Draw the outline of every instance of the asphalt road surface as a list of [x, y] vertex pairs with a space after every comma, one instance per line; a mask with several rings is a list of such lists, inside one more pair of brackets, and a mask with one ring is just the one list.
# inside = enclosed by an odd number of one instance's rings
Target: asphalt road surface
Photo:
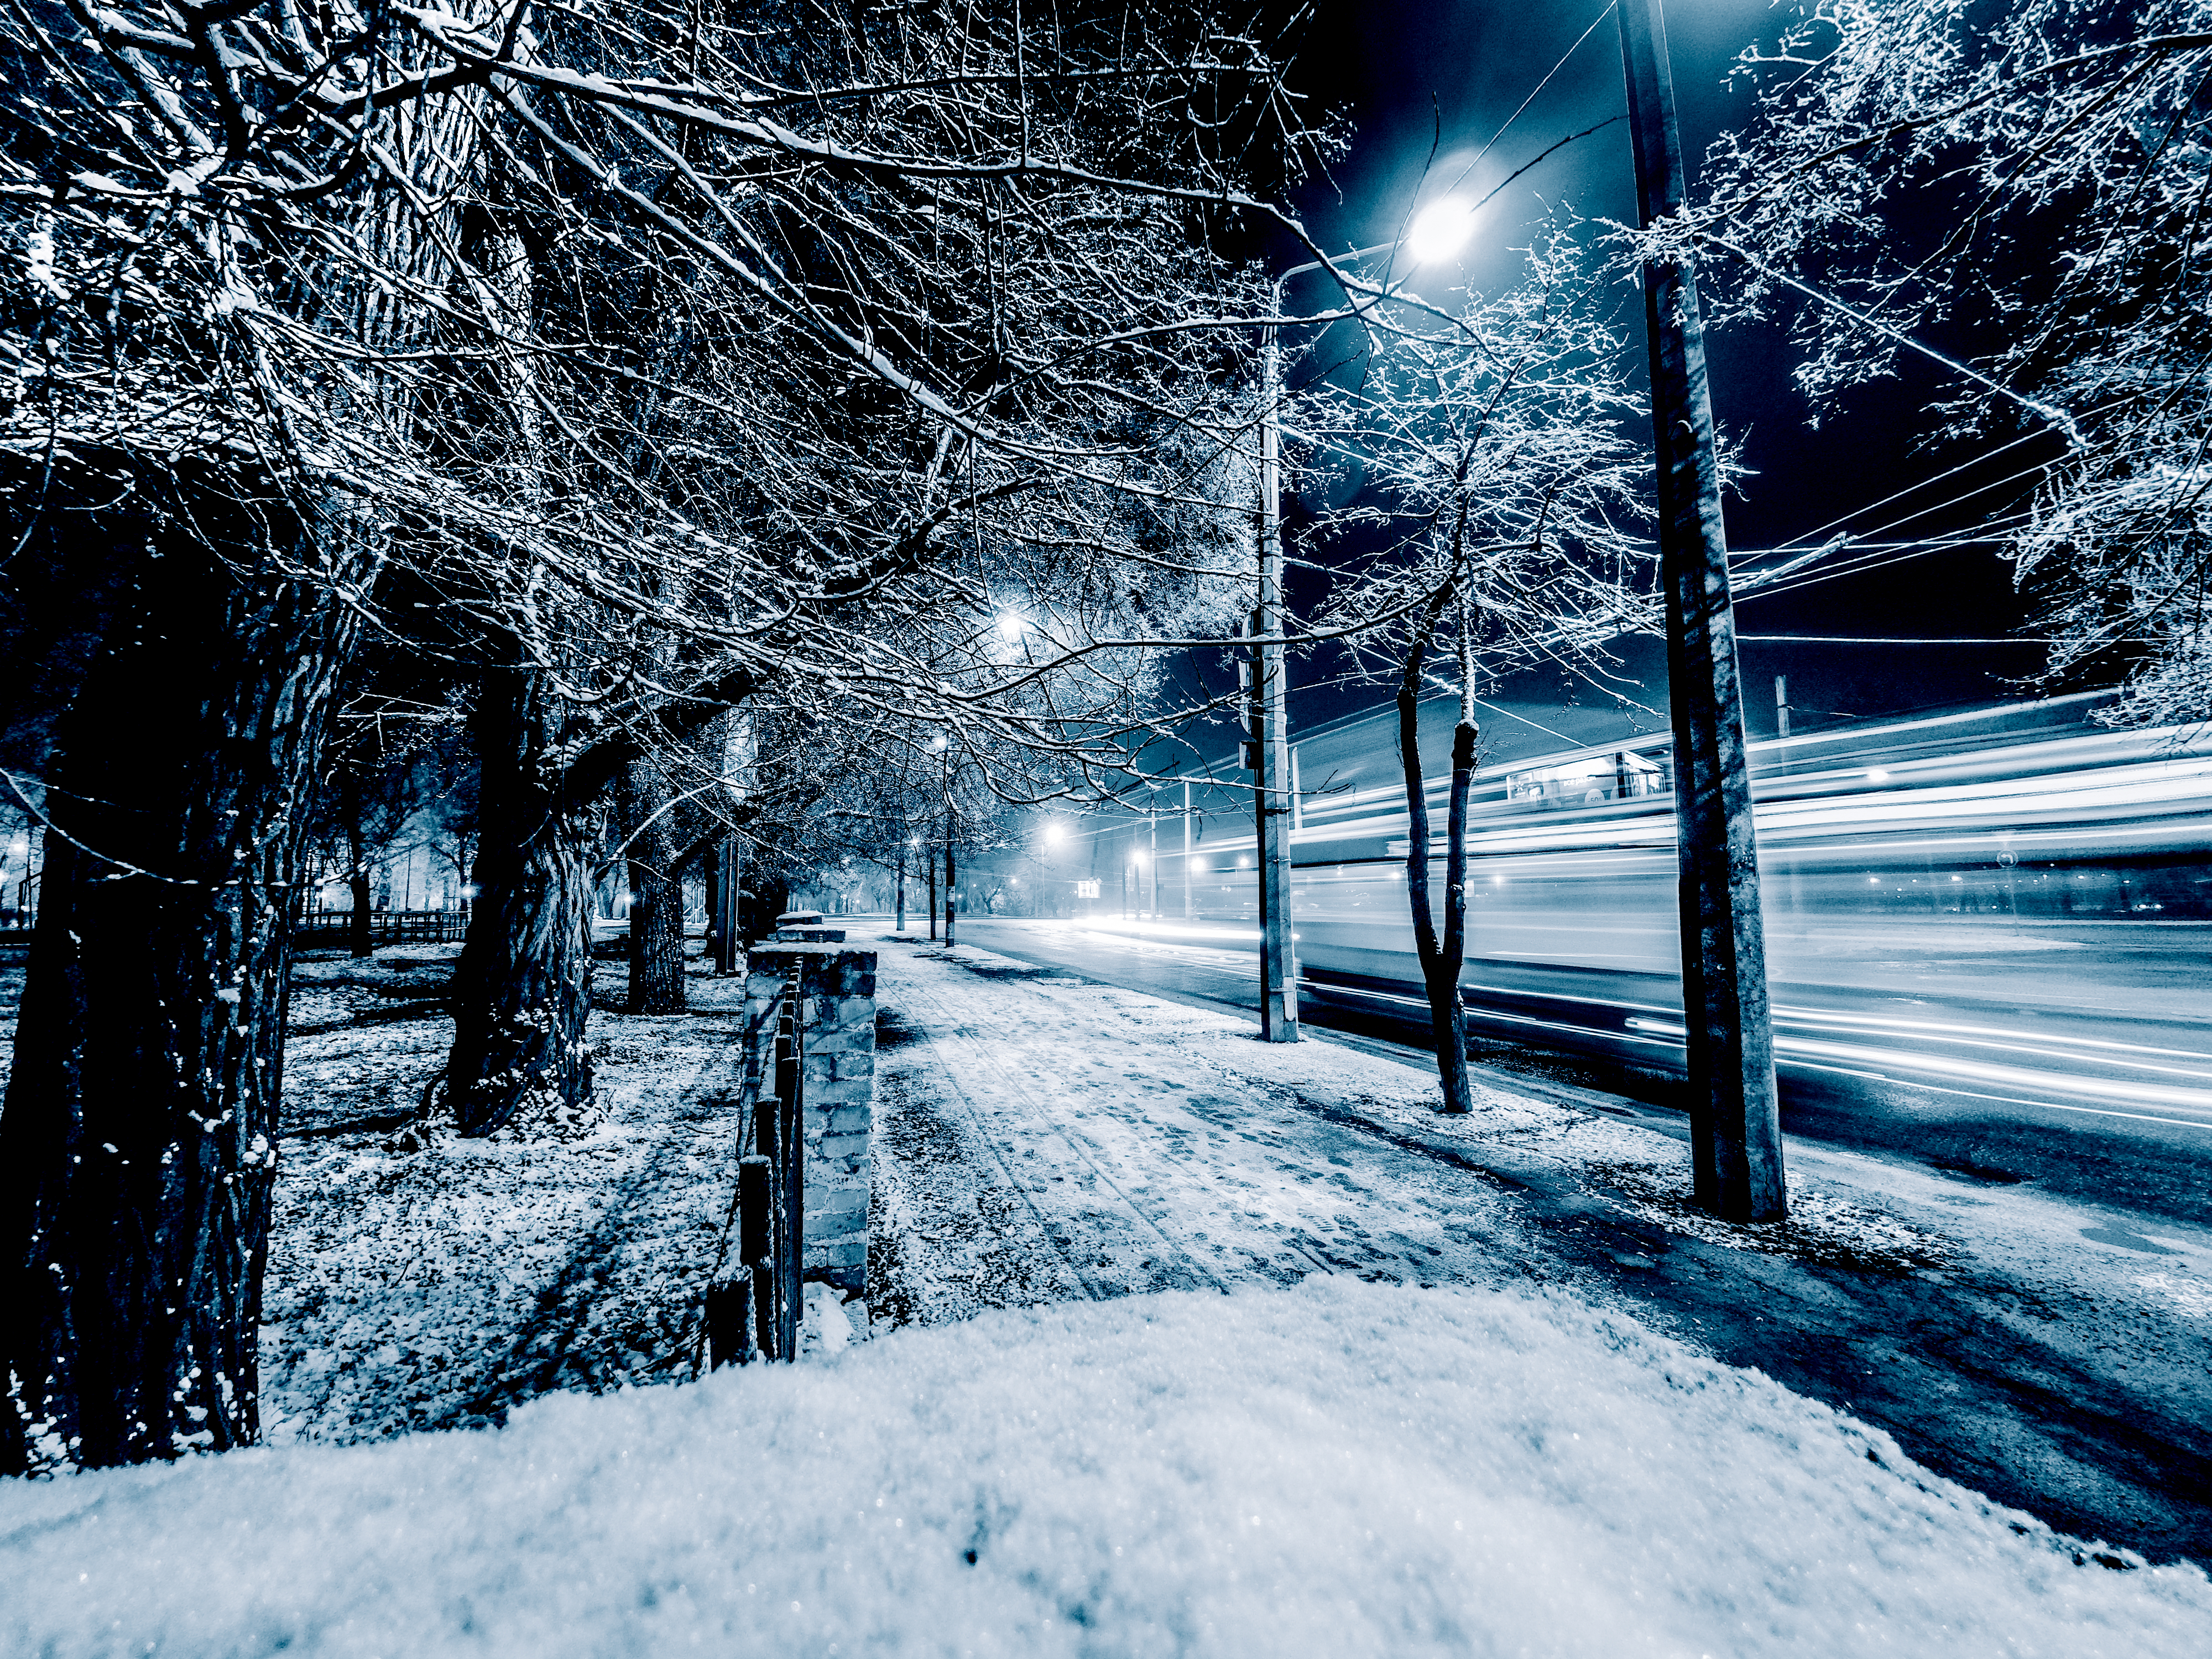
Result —
[[[1992, 1182], [2034, 1181], [2052, 1193], [2200, 1224], [2212, 1224], [2212, 1000], [2205, 989], [2212, 926], [2197, 923], [1960, 922], [1936, 934], [1844, 927], [1777, 942], [1772, 992], [1784, 1130], [1855, 1150], [1901, 1157]], [[1498, 957], [1473, 962], [1467, 977], [1474, 1052], [1484, 1063], [1680, 1109], [1682, 1090], [1679, 985], [1670, 977], [1643, 971]], [[1257, 1010], [1256, 933], [1234, 925], [961, 918], [964, 943], [1154, 994]], [[1340, 975], [1301, 982], [1304, 1020], [1395, 1042], [1425, 1042], [1427, 1011], [1411, 987], [1382, 977]]]

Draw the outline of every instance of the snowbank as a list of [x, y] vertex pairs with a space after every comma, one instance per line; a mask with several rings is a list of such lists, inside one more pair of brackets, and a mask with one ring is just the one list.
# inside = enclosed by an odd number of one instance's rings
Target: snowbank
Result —
[[1913, 1468], [1881, 1433], [1567, 1297], [1393, 1287], [1324, 1277], [1288, 1291], [1175, 1294], [988, 1316], [957, 1328], [902, 1331], [815, 1365], [721, 1373], [696, 1386], [539, 1401], [497, 1431], [416, 1435], [378, 1446], [297, 1447], [0, 1488], [0, 1648], [46, 1654], [1924, 1654], [2199, 1656], [2212, 1650], [2212, 1585], [2193, 1567], [2110, 1569], [2032, 1522]]

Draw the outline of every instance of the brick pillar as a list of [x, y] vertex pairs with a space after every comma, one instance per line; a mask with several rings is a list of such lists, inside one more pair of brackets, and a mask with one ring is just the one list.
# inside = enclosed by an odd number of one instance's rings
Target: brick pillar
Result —
[[745, 1073], [748, 1099], [774, 1082], [763, 1075], [775, 1030], [767, 1012], [796, 969], [799, 977], [799, 1023], [803, 1054], [805, 1174], [803, 1275], [849, 1291], [865, 1291], [871, 1182], [869, 1158], [874, 1066], [876, 952], [843, 949], [834, 942], [773, 942], [755, 949], [748, 961]]

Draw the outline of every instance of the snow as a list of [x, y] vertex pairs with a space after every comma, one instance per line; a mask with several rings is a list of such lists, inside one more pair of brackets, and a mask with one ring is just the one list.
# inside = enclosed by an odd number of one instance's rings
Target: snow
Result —
[[[1546, 1172], [1650, 1234], [1940, 1280], [2002, 1255], [2154, 1376], [2202, 1359], [2208, 1255], [2191, 1229], [2136, 1233], [2017, 1188], [1990, 1195], [1832, 1152], [1797, 1160], [1789, 1229], [1721, 1230], [1689, 1206], [1680, 1139], [1558, 1100], [1486, 1086], [1472, 1120], [1439, 1120], [1429, 1067], [1331, 1042], [1263, 1045], [1236, 1016], [1088, 984], [982, 953], [884, 947], [870, 1304], [810, 1285], [802, 1364], [694, 1376], [698, 1302], [727, 1205], [737, 982], [693, 979], [690, 1017], [635, 1020], [595, 997], [603, 1112], [594, 1132], [565, 1142], [471, 1143], [368, 1130], [284, 1140], [264, 1328], [265, 1449], [0, 1486], [0, 1650], [58, 1654], [954, 1653], [2188, 1654], [2212, 1652], [2212, 1588], [2199, 1568], [2072, 1540], [1914, 1465], [1886, 1434], [1660, 1332], [1555, 1247], [1500, 1171]], [[451, 954], [426, 947], [301, 966], [287, 1076], [293, 1127], [340, 1125], [413, 1103], [451, 1029], [433, 1009]]]
[[[463, 1139], [446, 1131], [394, 1137], [387, 1130], [285, 1139], [276, 1190], [262, 1340], [262, 1405], [267, 1440], [348, 1443], [410, 1431], [496, 1424], [514, 1402], [558, 1389], [603, 1391], [633, 1383], [690, 1379], [700, 1354], [699, 1307], [726, 1210], [738, 1083], [733, 1041], [738, 981], [691, 981], [692, 1017], [633, 1018], [608, 1012], [622, 985], [619, 971], [603, 974], [591, 1028], [599, 1088], [596, 1129], [569, 1139]], [[288, 1115], [297, 1128], [339, 1126], [411, 1108], [451, 1042], [451, 1023], [440, 1011], [391, 1019], [443, 994], [457, 945], [388, 949], [366, 963], [325, 958], [298, 965], [287, 1055]]]
[[22, 1653], [597, 1655], [680, 1651], [1031, 1655], [1378, 1653], [2201, 1655], [2212, 1641], [2212, 1587], [2194, 1567], [2110, 1569], [2032, 1522], [1915, 1469], [1882, 1434], [1565, 1295], [1387, 1286], [1323, 1275], [1289, 1290], [1176, 1292], [988, 1316], [945, 1329], [902, 1331], [806, 1366], [720, 1372], [696, 1386], [540, 1401], [496, 1432], [418, 1434], [385, 1445], [267, 1450], [0, 1489], [5, 1646]]

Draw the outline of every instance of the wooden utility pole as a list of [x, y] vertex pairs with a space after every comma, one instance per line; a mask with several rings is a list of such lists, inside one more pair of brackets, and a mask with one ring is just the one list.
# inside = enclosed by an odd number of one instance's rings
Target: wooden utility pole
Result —
[[[1291, 874], [1287, 781], [1288, 755], [1283, 596], [1284, 565], [1279, 506], [1279, 436], [1276, 404], [1279, 396], [1280, 360], [1276, 329], [1271, 323], [1263, 339], [1260, 535], [1257, 605], [1253, 615], [1255, 685], [1253, 732], [1258, 907], [1261, 937], [1261, 1012], [1262, 1038], [1274, 1042], [1300, 1041], [1295, 947], [1290, 906]], [[1277, 279], [1275, 310], [1279, 311], [1282, 279]]]
[[[1786, 1212], [1753, 819], [1711, 412], [1693, 267], [1686, 253], [1647, 261], [1644, 272], [1675, 774], [1681, 944], [1696, 1200], [1729, 1221], [1778, 1221]], [[1643, 227], [1678, 213], [1684, 197], [1684, 174], [1660, 0], [1620, 0], [1618, 10]]]

